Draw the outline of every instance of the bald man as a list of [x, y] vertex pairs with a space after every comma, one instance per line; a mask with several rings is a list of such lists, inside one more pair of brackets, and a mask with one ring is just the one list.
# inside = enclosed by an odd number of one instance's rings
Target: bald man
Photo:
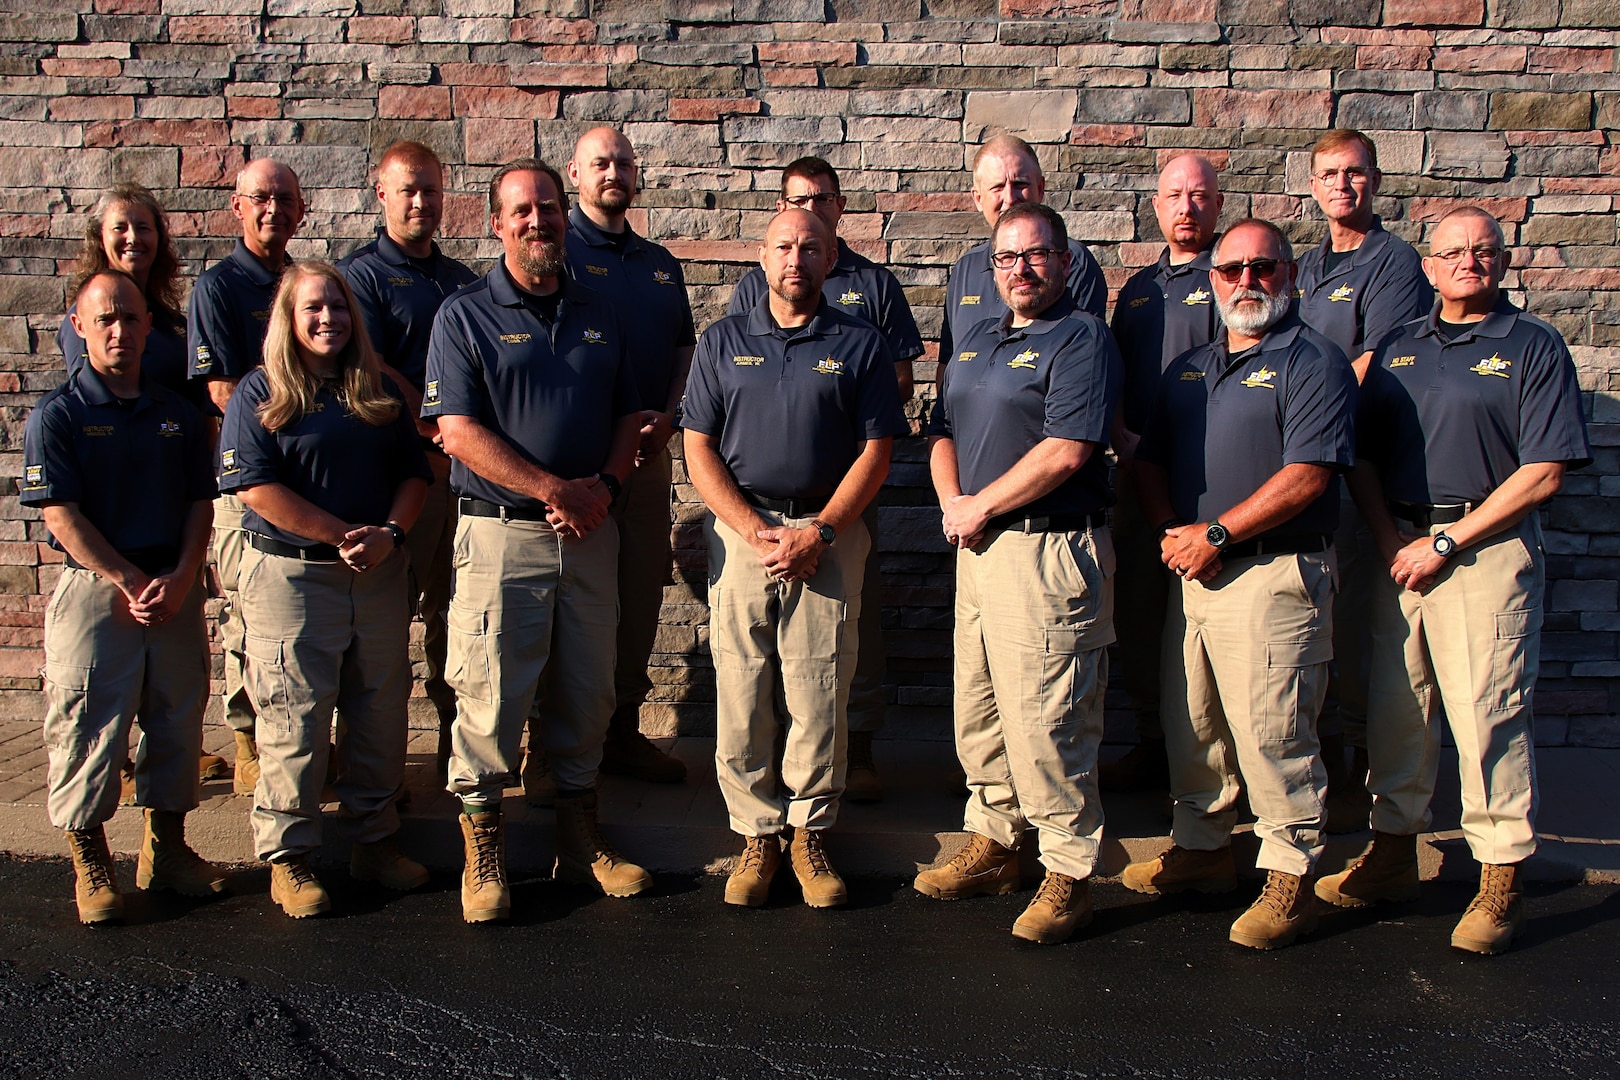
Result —
[[[201, 273], [193, 290], [188, 311], [188, 353], [191, 379], [206, 383], [206, 400], [221, 417], [239, 379], [262, 363], [262, 348], [272, 299], [288, 261], [285, 248], [303, 220], [306, 208], [297, 175], [283, 163], [268, 158], [251, 161], [240, 173], [229, 206], [241, 226], [241, 237], [230, 256]], [[236, 496], [222, 495], [215, 503], [213, 549], [218, 578], [227, 603], [219, 618], [224, 660], [224, 713], [236, 742], [234, 793], [252, 794], [259, 775], [253, 708], [242, 683], [243, 631], [237, 600], [237, 576], [244, 542], [241, 521], [244, 508]]]

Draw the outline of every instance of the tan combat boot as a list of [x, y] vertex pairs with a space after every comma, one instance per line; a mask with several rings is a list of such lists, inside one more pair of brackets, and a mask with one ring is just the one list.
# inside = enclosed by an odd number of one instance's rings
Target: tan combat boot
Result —
[[1482, 863], [1480, 889], [1451, 935], [1451, 945], [1462, 950], [1489, 955], [1499, 954], [1509, 948], [1523, 921], [1523, 883], [1516, 864], [1500, 865]]
[[1309, 933], [1316, 928], [1317, 914], [1314, 895], [1305, 877], [1271, 869], [1260, 897], [1232, 926], [1229, 937], [1232, 942], [1256, 949], [1276, 949], [1292, 944], [1298, 936]]
[[826, 854], [823, 841], [823, 831], [797, 827], [794, 831], [790, 847], [791, 862], [806, 904], [818, 908], [841, 906], [847, 902], [847, 889], [843, 880], [831, 866]]
[[463, 813], [459, 816], [464, 842], [464, 869], [462, 878], [461, 899], [464, 920], [470, 924], [505, 920], [510, 915], [510, 892], [507, 880], [501, 815], [494, 810], [475, 813]]
[[1087, 878], [1077, 879], [1048, 870], [1033, 900], [1013, 926], [1012, 932], [1015, 937], [1041, 944], [1056, 944], [1066, 940], [1078, 929], [1090, 923], [1094, 913]]
[[646, 870], [624, 858], [601, 835], [597, 817], [597, 795], [592, 791], [580, 795], [558, 796], [555, 807], [556, 819], [555, 839], [557, 858], [553, 876], [559, 881], [592, 886], [610, 897], [632, 897], [652, 887], [652, 877]]
[[780, 865], [781, 848], [780, 837], [774, 834], [746, 838], [744, 850], [739, 857], [736, 867], [728, 878], [725, 888], [724, 903], [740, 906], [755, 907], [763, 905], [767, 900], [771, 883]]
[[201, 780], [223, 779], [229, 772], [229, 768], [222, 756], [206, 753], [202, 753], [199, 758], [199, 774]]
[[539, 747], [531, 740], [530, 747], [525, 756], [520, 776], [525, 802], [528, 806], [536, 808], [550, 808], [555, 805], [557, 789], [544, 749]]
[[255, 789], [260, 775], [260, 764], [255, 740], [252, 734], [241, 732], [233, 732], [236, 750], [234, 765], [233, 793], [239, 795], [252, 795]]
[[954, 900], [981, 895], [1002, 895], [1016, 891], [1020, 883], [1017, 852], [979, 834], [971, 833], [968, 841], [949, 862], [942, 866], [920, 872], [914, 880], [914, 888], [922, 894], [942, 900]]
[[209, 897], [228, 891], [228, 878], [224, 871], [201, 858], [186, 844], [183, 813], [148, 809], [146, 813], [145, 827], [138, 860], [136, 882], [138, 888], [149, 890], [167, 890], [194, 897]]
[[848, 757], [846, 779], [843, 798], [849, 802], [866, 804], [881, 802], [883, 797], [882, 782], [876, 769], [873, 754], [873, 733], [868, 731], [849, 731], [848, 736]]
[[1319, 879], [1315, 887], [1315, 894], [1321, 900], [1340, 907], [1359, 908], [1382, 902], [1403, 902], [1417, 900], [1419, 893], [1419, 870], [1416, 846], [1417, 836], [1378, 832], [1370, 849], [1342, 872]]
[[134, 765], [132, 761], [126, 760], [120, 769], [120, 806], [136, 806], [136, 786], [134, 774]]
[[271, 863], [270, 899], [281, 907], [286, 915], [295, 919], [302, 919], [328, 912], [331, 908], [330, 898], [309, 867], [306, 856], [294, 855]]
[[351, 845], [350, 876], [356, 880], [374, 882], [394, 891], [407, 892], [428, 884], [429, 874], [421, 864], [404, 855], [399, 849], [393, 836], [376, 841]]
[[683, 762], [662, 750], [640, 731], [639, 706], [628, 705], [614, 712], [604, 743], [600, 768], [603, 773], [625, 776], [651, 783], [682, 783], [688, 770]]
[[80, 923], [93, 925], [122, 919], [123, 901], [118, 889], [114, 867], [102, 827], [98, 825], [85, 830], [66, 830], [65, 834], [69, 845], [75, 873], [75, 897]]
[[1192, 890], [1208, 893], [1224, 893], [1236, 888], [1236, 872], [1230, 845], [1211, 851], [1188, 849], [1173, 844], [1164, 854], [1154, 859], [1131, 864], [1122, 872], [1121, 881], [1127, 887], [1138, 892], [1155, 895], [1169, 894]]

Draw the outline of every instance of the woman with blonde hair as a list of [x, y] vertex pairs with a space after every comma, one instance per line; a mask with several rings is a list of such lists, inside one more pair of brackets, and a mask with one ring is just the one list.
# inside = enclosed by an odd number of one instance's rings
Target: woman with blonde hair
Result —
[[404, 891], [427, 883], [427, 872], [400, 852], [393, 840], [399, 824], [395, 801], [403, 781], [411, 675], [407, 654], [409, 603], [404, 535], [418, 516], [431, 475], [401, 391], [381, 373], [349, 285], [330, 264], [300, 261], [286, 270], [275, 296], [264, 346], [264, 365], [242, 379], [226, 410], [220, 438], [220, 490], [236, 493], [247, 508], [243, 523], [248, 539], [239, 576], [247, 658], [244, 680], [257, 712], [257, 735], [261, 766], [252, 815], [256, 852], [272, 864], [271, 897], [294, 919], [329, 911], [330, 899], [307, 865], [308, 854], [320, 844], [322, 787], [327, 773], [334, 708], [344, 717], [333, 792], [356, 831], [350, 875]]
[[[182, 280], [164, 210], [150, 190], [136, 183], [119, 183], [102, 194], [88, 218], [71, 291], [75, 294], [91, 276], [109, 268], [123, 271], [136, 280], [146, 298], [152, 321], [141, 363], [143, 377], [188, 396], [186, 327], [182, 311]], [[74, 329], [70, 318], [64, 318], [57, 337], [68, 373], [73, 374], [85, 363], [86, 343]]]

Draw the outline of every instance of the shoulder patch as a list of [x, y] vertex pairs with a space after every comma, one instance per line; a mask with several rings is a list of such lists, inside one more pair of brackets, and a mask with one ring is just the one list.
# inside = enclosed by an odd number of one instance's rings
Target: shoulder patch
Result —
[[439, 382], [436, 380], [431, 380], [426, 382], [424, 390], [424, 404], [437, 404], [439, 401]]
[[39, 490], [45, 486], [45, 469], [43, 464], [25, 465], [24, 478], [24, 490]]
[[239, 470], [236, 463], [236, 452], [235, 448], [222, 448], [220, 457], [222, 474], [228, 474], [238, 472]]

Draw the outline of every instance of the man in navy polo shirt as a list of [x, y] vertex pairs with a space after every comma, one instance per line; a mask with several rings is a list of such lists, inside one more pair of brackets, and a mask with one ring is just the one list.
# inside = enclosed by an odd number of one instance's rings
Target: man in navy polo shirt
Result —
[[[243, 231], [232, 255], [202, 272], [192, 290], [188, 315], [188, 344], [191, 378], [205, 383], [207, 401], [221, 417], [238, 380], [262, 363], [262, 347], [274, 294], [287, 261], [286, 247], [303, 219], [305, 208], [297, 176], [290, 168], [270, 158], [253, 160], [241, 170], [229, 204]], [[259, 775], [252, 704], [243, 685], [244, 644], [237, 585], [243, 548], [242, 503], [234, 495], [221, 495], [215, 504], [213, 545], [215, 566], [226, 603], [219, 617], [224, 673], [224, 714], [236, 743], [234, 790], [236, 794], [253, 794]]]
[[1372, 602], [1372, 674], [1368, 713], [1374, 845], [1350, 870], [1318, 881], [1317, 896], [1346, 908], [1418, 896], [1417, 834], [1427, 828], [1438, 767], [1442, 710], [1458, 747], [1464, 835], [1482, 870], [1479, 891], [1451, 937], [1453, 947], [1489, 955], [1507, 950], [1523, 919], [1521, 863], [1535, 851], [1537, 790], [1533, 759], [1533, 697], [1538, 674], [1545, 556], [1536, 508], [1559, 491], [1565, 471], [1591, 461], [1572, 358], [1556, 329], [1513, 306], [1500, 287], [1511, 262], [1499, 224], [1482, 209], [1454, 209], [1435, 226], [1424, 267], [1441, 299], [1430, 315], [1409, 323], [1380, 347], [1364, 384], [1358, 419], [1359, 463], [1352, 482], [1386, 568]]
[[[419, 143], [400, 140], [387, 148], [378, 164], [375, 189], [385, 222], [376, 239], [337, 263], [354, 291], [361, 317], [384, 370], [404, 394], [410, 415], [420, 415], [429, 338], [435, 316], [444, 299], [478, 278], [467, 266], [441, 252], [433, 239], [441, 221], [444, 201], [442, 164], [434, 151]], [[420, 417], [416, 422], [434, 477], [422, 510], [406, 540], [419, 595], [427, 673], [423, 688], [438, 714], [440, 726], [437, 760], [441, 776], [446, 773], [450, 751], [450, 730], [455, 714], [454, 695], [444, 680], [446, 637], [445, 613], [451, 591], [451, 552], [455, 525], [454, 506], [448, 483], [449, 459], [438, 445], [437, 423]]]
[[605, 733], [614, 706], [613, 665], [617, 612], [618, 529], [608, 510], [633, 462], [642, 427], [626, 339], [613, 303], [566, 274], [564, 191], [559, 173], [539, 160], [522, 158], [499, 169], [490, 184], [491, 231], [501, 239], [505, 255], [482, 280], [461, 290], [440, 308], [429, 344], [423, 413], [439, 423], [459, 504], [446, 676], [458, 699], [448, 788], [461, 798], [466, 861], [462, 884], [463, 915], [470, 923], [506, 918], [510, 909], [500, 812], [503, 789], [517, 767], [525, 722], [544, 678], [552, 708], [545, 731], [547, 756], [556, 777], [556, 876], [616, 896], [633, 896], [651, 886], [651, 876], [609, 847], [597, 827], [595, 782]]
[[207, 422], [178, 394], [141, 376], [140, 360], [151, 319], [141, 289], [127, 274], [107, 269], [88, 278], [79, 291], [71, 318], [86, 347], [86, 361], [63, 386], [44, 396], [27, 421], [21, 504], [41, 507], [53, 546], [64, 552], [66, 563], [45, 616], [45, 741], [49, 759], [47, 810], [54, 826], [65, 829], [73, 857], [79, 920], [88, 924], [114, 920], [122, 915], [122, 901], [102, 825], [116, 812], [131, 723], [139, 717], [141, 736], [135, 760], [135, 798], [147, 817], [137, 870], [137, 886], [206, 896], [225, 891], [226, 875], [197, 856], [184, 842], [184, 815], [198, 805], [203, 715], [208, 695], [208, 651], [201, 572], [215, 493]]
[[[1033, 148], [1017, 136], [999, 135], [986, 142], [975, 155], [971, 193], [974, 205], [992, 229], [1003, 210], [1025, 201], [1044, 202], [1046, 187], [1043, 173]], [[980, 320], [1001, 318], [1007, 310], [998, 293], [990, 261], [990, 246], [987, 242], [969, 249], [954, 265], [948, 277], [946, 303], [940, 341], [940, 356], [955, 355], [954, 341], [964, 337]], [[1071, 255], [1067, 286], [1078, 307], [1100, 318], [1106, 317], [1107, 286], [1099, 265], [1086, 247], [1071, 237], [1068, 244]]]
[[931, 420], [931, 471], [942, 509], [945, 538], [958, 548], [955, 618], [955, 724], [957, 749], [970, 791], [964, 822], [971, 840], [949, 863], [917, 875], [917, 891], [942, 899], [1015, 891], [1019, 883], [1017, 850], [1028, 827], [1035, 827], [1046, 873], [1037, 895], [1013, 926], [1013, 935], [1040, 943], [1060, 943], [1091, 920], [1090, 880], [1104, 827], [1096, 777], [1113, 621], [1113, 544], [1104, 518], [1113, 498], [1102, 451], [1113, 423], [1123, 374], [1120, 356], [1103, 321], [1078, 309], [1065, 288], [1069, 256], [1064, 220], [1044, 204], [1024, 203], [1004, 211], [992, 232], [992, 263], [1007, 316], [980, 323], [941, 364], [940, 403]]
[[[780, 834], [791, 829], [791, 861], [807, 904], [825, 908], [847, 902], [846, 886], [827, 859], [822, 833], [834, 823], [846, 772], [846, 710], [855, 661], [868, 537], [859, 516], [887, 475], [893, 436], [910, 430], [899, 406], [891, 350], [875, 327], [840, 312], [821, 293], [836, 240], [824, 221], [809, 211], [791, 208], [773, 217], [760, 252], [770, 290], [750, 313], [721, 319], [702, 334], [684, 403], [684, 446], [691, 479], [708, 508], [710, 635], [718, 688], [716, 769], [733, 830], [745, 837], [745, 849], [725, 888], [727, 904], [762, 905], [780, 860]], [[774, 737], [782, 724], [788, 729], [778, 769]]]
[[[1342, 128], [1322, 135], [1311, 150], [1311, 193], [1327, 222], [1328, 231], [1320, 245], [1305, 252], [1299, 260], [1299, 311], [1301, 319], [1333, 342], [1350, 358], [1359, 380], [1365, 376], [1373, 349], [1396, 328], [1428, 312], [1434, 295], [1414, 247], [1383, 229], [1373, 205], [1381, 183], [1375, 143], [1362, 132]], [[1335, 545], [1342, 586], [1334, 615], [1335, 672], [1321, 726], [1322, 752], [1329, 772], [1328, 831], [1338, 833], [1366, 829], [1370, 799], [1365, 785], [1369, 615], [1367, 603], [1382, 572], [1368, 529], [1346, 491]], [[1353, 747], [1353, 761], [1346, 765], [1345, 743]]]
[[[849, 704], [849, 767], [844, 797], [853, 803], [881, 801], [882, 789], [872, 752], [873, 737], [884, 721], [886, 660], [883, 634], [877, 503], [874, 499], [862, 516], [872, 542], [863, 574], [867, 602], [862, 605], [859, 630], [860, 644]], [[852, 250], [841, 238], [837, 240], [835, 262], [821, 288], [828, 302], [876, 327], [885, 337], [895, 358], [895, 370], [902, 406], [913, 397], [914, 381], [912, 363], [925, 349], [905, 294], [893, 273]], [[820, 157], [803, 157], [784, 167], [776, 211], [795, 207], [807, 209], [823, 220], [835, 235], [847, 204], [835, 169]], [[737, 284], [728, 307], [728, 315], [748, 314], [768, 289], [763, 269], [754, 267]]]
[[1174, 157], [1161, 171], [1152, 205], [1167, 245], [1156, 263], [1137, 271], [1119, 292], [1111, 327], [1125, 363], [1125, 380], [1114, 446], [1119, 458], [1119, 501], [1114, 514], [1113, 532], [1118, 556], [1118, 589], [1131, 600], [1116, 611], [1120, 658], [1137, 719], [1138, 745], [1118, 761], [1103, 764], [1099, 777], [1102, 790], [1166, 790], [1168, 781], [1163, 732], [1159, 716], [1159, 661], [1170, 577], [1161, 561], [1151, 522], [1144, 520], [1131, 466], [1161, 372], [1181, 353], [1212, 341], [1219, 324], [1208, 277], [1210, 256], [1223, 203], [1214, 166], [1203, 157], [1189, 154]]
[[1315, 730], [1332, 653], [1330, 625], [1334, 594], [1332, 536], [1338, 519], [1338, 473], [1351, 465], [1355, 375], [1340, 350], [1291, 314], [1295, 267], [1285, 235], [1271, 223], [1249, 218], [1228, 230], [1214, 248], [1211, 282], [1226, 333], [1182, 356], [1164, 372], [1137, 456], [1144, 512], [1160, 523], [1162, 559], [1183, 581], [1171, 598], [1161, 698], [1174, 804], [1173, 846], [1159, 858], [1129, 865], [1121, 880], [1133, 890], [1155, 894], [1186, 890], [1225, 891], [1236, 886], [1230, 839], [1240, 786], [1248, 793], [1267, 881], [1260, 898], [1230, 929], [1233, 942], [1262, 950], [1285, 946], [1315, 925], [1316, 913], [1309, 880], [1321, 851], [1325, 778]]
[[[623, 495], [612, 505], [620, 542], [618, 561], [619, 612], [614, 682], [615, 707], [603, 748], [601, 771], [651, 782], [678, 783], [685, 778], [685, 765], [653, 744], [640, 730], [640, 710], [653, 686], [647, 670], [656, 635], [672, 554], [671, 505], [672, 462], [668, 447], [697, 339], [681, 266], [665, 248], [636, 234], [625, 219], [639, 186], [633, 145], [612, 127], [591, 128], [579, 140], [566, 172], [579, 193], [578, 204], [570, 210], [566, 243], [569, 269], [574, 279], [608, 296], [620, 312], [642, 410], [640, 439], [633, 467], [623, 481]], [[539, 727], [548, 705], [543, 698], [531, 719], [530, 748], [523, 773], [526, 796], [534, 797], [536, 764], [544, 761]]]

